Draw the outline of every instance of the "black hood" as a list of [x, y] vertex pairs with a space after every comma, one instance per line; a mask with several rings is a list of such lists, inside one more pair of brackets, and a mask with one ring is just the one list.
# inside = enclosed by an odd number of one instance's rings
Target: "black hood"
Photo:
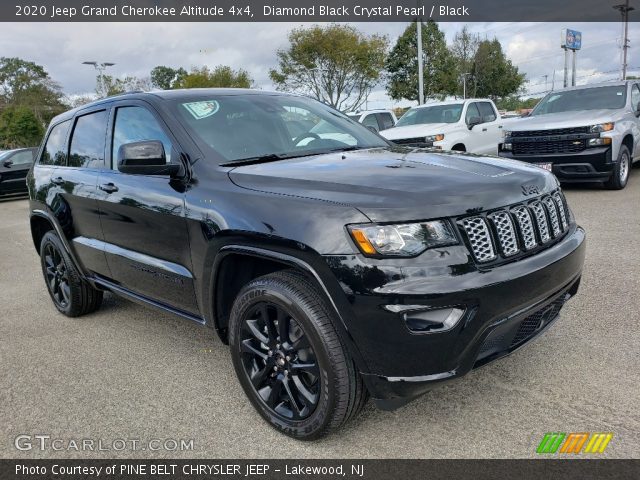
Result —
[[379, 148], [367, 150], [319, 155], [236, 167], [228, 174], [235, 184], [244, 188], [286, 195], [310, 198], [352, 206], [359, 209], [373, 221], [381, 222], [418, 220], [454, 216], [486, 210], [520, 202], [534, 195], [536, 191], [540, 194], [556, 189], [558, 184], [554, 176], [538, 167], [516, 161], [494, 157], [444, 152]]

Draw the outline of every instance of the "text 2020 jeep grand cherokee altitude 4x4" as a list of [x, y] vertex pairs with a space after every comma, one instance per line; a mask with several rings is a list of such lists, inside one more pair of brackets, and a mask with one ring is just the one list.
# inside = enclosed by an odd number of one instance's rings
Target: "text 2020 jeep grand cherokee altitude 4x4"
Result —
[[[47, 287], [58, 311], [75, 317], [98, 309], [105, 290], [160, 308], [214, 328], [231, 349], [232, 360], [240, 382], [253, 405], [266, 420], [286, 434], [303, 439], [317, 438], [357, 413], [369, 395], [384, 409], [397, 408], [442, 381], [456, 378], [485, 363], [509, 353], [546, 329], [556, 318], [565, 301], [577, 292], [584, 258], [585, 232], [577, 226], [553, 174], [519, 162], [397, 147], [333, 109], [301, 96], [238, 90], [193, 90], [124, 95], [103, 100], [58, 116], [52, 121], [29, 179], [31, 226]], [[323, 139], [309, 130], [320, 123], [335, 134]]]

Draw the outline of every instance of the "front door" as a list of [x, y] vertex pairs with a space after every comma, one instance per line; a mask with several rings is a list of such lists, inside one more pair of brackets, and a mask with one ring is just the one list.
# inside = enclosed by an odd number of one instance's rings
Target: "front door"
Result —
[[122, 102], [115, 103], [111, 115], [109, 136], [110, 168], [101, 172], [97, 184], [105, 251], [113, 282], [136, 294], [187, 313], [198, 314], [192, 273], [187, 225], [184, 217], [185, 195], [169, 178], [162, 176], [137, 175], [121, 173], [117, 168], [117, 153], [122, 144], [147, 140], [158, 140], [163, 143], [168, 161], [180, 151], [175, 140], [164, 123], [150, 105], [140, 101]]

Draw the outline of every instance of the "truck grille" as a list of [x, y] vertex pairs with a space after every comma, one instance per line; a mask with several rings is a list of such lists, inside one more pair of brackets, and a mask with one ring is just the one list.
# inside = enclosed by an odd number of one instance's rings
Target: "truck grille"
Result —
[[528, 131], [515, 131], [511, 132], [511, 138], [520, 137], [540, 137], [549, 136], [568, 135], [585, 133], [589, 133], [589, 127], [578, 127], [555, 129], [544, 130]]
[[581, 152], [586, 148], [586, 144], [585, 140], [558, 140], [556, 141], [517, 142], [515, 140], [512, 144], [512, 150], [515, 155], [537, 155]]
[[422, 147], [430, 147], [434, 143], [425, 141], [425, 136], [422, 137], [417, 137], [400, 139], [392, 140], [393, 143], [400, 145], [406, 145]]
[[460, 219], [458, 225], [467, 241], [474, 258], [479, 263], [485, 263], [513, 258], [535, 250], [545, 248], [565, 234], [569, 227], [567, 206], [562, 193], [558, 190], [550, 195], [546, 195], [532, 201], [497, 210], [485, 215], [478, 215]]

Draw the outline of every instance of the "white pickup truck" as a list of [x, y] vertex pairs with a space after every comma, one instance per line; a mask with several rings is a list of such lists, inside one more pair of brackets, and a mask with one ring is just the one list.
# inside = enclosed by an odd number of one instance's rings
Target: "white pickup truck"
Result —
[[502, 140], [502, 120], [494, 103], [489, 99], [466, 99], [432, 103], [411, 108], [399, 119], [395, 127], [379, 132], [383, 137], [397, 144], [421, 147], [433, 147], [437, 149], [463, 151], [480, 154], [498, 154], [498, 145]]

